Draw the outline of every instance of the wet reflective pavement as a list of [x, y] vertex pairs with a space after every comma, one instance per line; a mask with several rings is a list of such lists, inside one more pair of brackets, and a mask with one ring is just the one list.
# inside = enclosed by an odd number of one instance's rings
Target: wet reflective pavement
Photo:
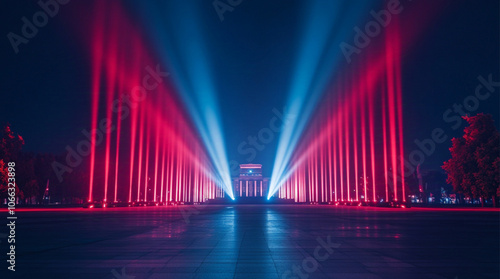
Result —
[[[459, 278], [499, 278], [500, 218], [499, 211], [463, 210], [394, 209], [357, 207], [270, 205], [239, 205], [235, 206], [197, 206], [55, 210], [51, 211], [19, 211], [16, 229], [16, 272], [6, 272], [5, 252], [2, 252], [4, 262], [1, 274], [7, 274], [9, 278], [113, 278], [119, 279], [166, 278]], [[7, 242], [1, 237], [1, 250], [7, 251]]]

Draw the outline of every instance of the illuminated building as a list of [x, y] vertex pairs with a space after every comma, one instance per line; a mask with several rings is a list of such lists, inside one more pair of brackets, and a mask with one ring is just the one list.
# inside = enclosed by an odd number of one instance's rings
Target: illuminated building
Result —
[[260, 197], [264, 198], [267, 196], [269, 189], [269, 178], [263, 177], [262, 172], [262, 164], [240, 164], [240, 173], [239, 177], [233, 178], [233, 192], [236, 197]]

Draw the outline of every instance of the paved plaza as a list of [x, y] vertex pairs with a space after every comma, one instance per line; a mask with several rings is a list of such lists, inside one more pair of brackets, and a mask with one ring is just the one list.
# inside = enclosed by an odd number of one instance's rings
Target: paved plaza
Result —
[[[338, 206], [287, 205], [211, 205], [197, 206], [51, 210], [47, 211], [19, 210], [16, 231], [16, 272], [11, 272], [7, 278], [92, 278], [138, 279], [177, 278], [373, 278], [459, 278], [499, 278], [499, 211], [489, 210], [426, 209], [411, 208], [399, 209]], [[0, 245], [5, 260], [7, 246], [6, 239], [2, 237]], [[4, 259], [3, 269], [7, 271]]]

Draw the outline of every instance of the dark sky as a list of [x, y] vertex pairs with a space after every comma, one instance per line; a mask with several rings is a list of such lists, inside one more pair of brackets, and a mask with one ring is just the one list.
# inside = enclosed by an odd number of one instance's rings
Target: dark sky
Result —
[[[15, 53], [7, 37], [8, 32], [20, 34], [24, 16], [30, 19], [40, 8], [36, 1], [6, 0], [0, 13], [0, 32], [3, 36], [0, 45], [3, 72], [0, 78], [2, 99], [0, 103], [0, 123], [11, 122], [13, 129], [24, 137], [26, 151], [61, 153], [66, 145], [74, 143], [81, 139], [81, 130], [90, 127], [90, 58], [71, 22], [73, 14], [80, 14], [80, 20], [91, 22], [94, 16], [84, 1], [73, 1], [61, 7], [58, 14], [53, 18], [27, 43], [19, 46], [19, 53]], [[203, 23], [203, 34], [213, 71], [226, 141], [226, 148], [229, 158], [244, 163], [246, 157], [238, 154], [237, 146], [249, 136], [256, 135], [260, 129], [267, 127], [274, 107], [280, 110], [284, 107], [298, 37], [299, 21], [302, 7], [307, 1], [244, 1], [232, 11], [224, 14], [224, 21], [220, 21], [212, 5], [212, 0], [196, 2], [198, 20]], [[460, 129], [454, 130], [443, 119], [443, 112], [473, 93], [479, 83], [477, 76], [488, 77], [491, 73], [494, 81], [500, 80], [499, 67], [499, 0], [467, 1], [444, 1], [444, 7], [403, 58], [403, 81], [405, 148], [410, 151], [416, 148], [412, 140], [428, 138], [434, 128], [442, 128], [451, 137], [460, 135]], [[144, 21], [144, 9], [137, 8], [139, 2], [127, 1], [126, 5], [130, 18], [143, 27], [146, 37], [154, 38]], [[426, 159], [425, 168], [438, 168], [448, 156], [449, 140], [437, 146], [437, 152]], [[493, 114], [499, 124], [499, 87], [488, 100], [481, 103], [477, 111]], [[270, 166], [265, 169], [269, 174], [278, 141], [277, 136], [253, 162]], [[359, 5], [368, 15], [373, 6]], [[175, 23], [165, 28], [176, 28]], [[177, 14], [181, 19], [185, 14]]]

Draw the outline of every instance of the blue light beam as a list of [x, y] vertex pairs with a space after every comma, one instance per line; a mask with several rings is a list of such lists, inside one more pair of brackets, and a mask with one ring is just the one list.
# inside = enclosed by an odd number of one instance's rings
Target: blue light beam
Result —
[[225, 144], [215, 86], [212, 81], [211, 66], [208, 59], [209, 55], [205, 50], [205, 42], [203, 34], [200, 29], [201, 25], [196, 12], [198, 8], [193, 1], [141, 1], [138, 5], [151, 37], [154, 42], [154, 47], [159, 54], [163, 63], [170, 66], [171, 73], [181, 97], [189, 112], [200, 134], [222, 184], [222, 188], [230, 198], [234, 199], [228, 161], [225, 148]]
[[303, 34], [294, 73], [290, 87], [287, 105], [291, 114], [298, 116], [285, 125], [281, 133], [276, 154], [271, 177], [268, 199], [279, 189], [291, 172], [287, 169], [290, 164], [290, 160], [299, 139], [330, 79], [343, 58], [339, 48], [340, 43], [354, 33], [353, 29], [356, 23], [364, 13], [369, 14], [369, 9], [363, 9], [363, 6], [368, 6], [374, 1], [362, 1], [362, 6], [358, 1], [354, 4], [347, 1], [305, 1], [303, 11], [305, 16]]

